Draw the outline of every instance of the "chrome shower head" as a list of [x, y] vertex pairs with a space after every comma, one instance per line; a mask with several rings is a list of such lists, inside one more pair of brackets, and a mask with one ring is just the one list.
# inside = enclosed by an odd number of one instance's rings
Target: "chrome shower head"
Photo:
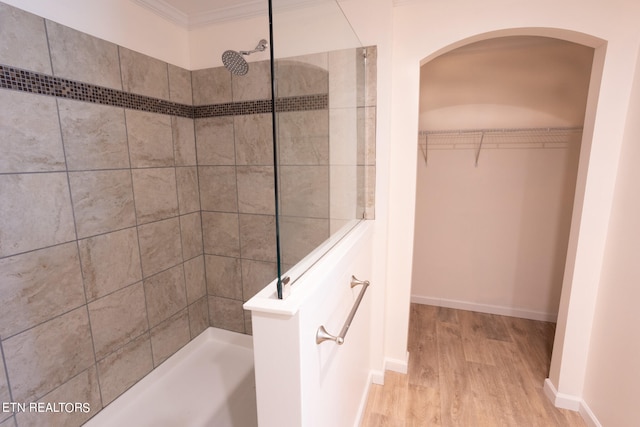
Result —
[[222, 54], [222, 60], [224, 65], [232, 74], [239, 75], [243, 75], [247, 74], [248, 70], [248, 64], [239, 52], [228, 50]]
[[265, 50], [268, 45], [266, 39], [261, 39], [255, 49], [250, 51], [242, 51], [238, 52], [230, 50], [225, 51], [222, 55], [222, 60], [224, 65], [232, 74], [239, 75], [245, 75], [248, 71], [248, 64], [242, 55], [249, 55], [256, 52], [261, 52]]

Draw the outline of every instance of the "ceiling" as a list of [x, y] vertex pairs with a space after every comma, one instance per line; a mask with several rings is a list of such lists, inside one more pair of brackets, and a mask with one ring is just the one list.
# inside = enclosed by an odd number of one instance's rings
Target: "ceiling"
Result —
[[[219, 22], [241, 19], [263, 15], [267, 14], [268, 0], [130, 0], [133, 2], [185, 28], [190, 29], [210, 25]], [[277, 0], [276, 4], [278, 8], [298, 7], [307, 4], [315, 4], [325, 1], [335, 1], [333, 0]]]

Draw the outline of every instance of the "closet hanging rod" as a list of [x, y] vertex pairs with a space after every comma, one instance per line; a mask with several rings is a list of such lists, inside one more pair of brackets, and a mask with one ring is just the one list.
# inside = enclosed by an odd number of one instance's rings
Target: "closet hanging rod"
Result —
[[428, 163], [428, 149], [475, 149], [475, 166], [477, 167], [481, 149], [490, 148], [563, 148], [568, 143], [575, 139], [575, 135], [580, 135], [583, 127], [539, 127], [537, 128], [488, 128], [445, 130], [425, 130], [419, 131], [418, 144], [422, 152], [425, 162]]
[[459, 129], [431, 130], [423, 130], [419, 131], [419, 136], [428, 135], [451, 135], [464, 134], [493, 133], [497, 134], [506, 133], [533, 133], [540, 134], [538, 133], [567, 132], [573, 132], [582, 131], [583, 127], [531, 127], [527, 128], [481, 128]]

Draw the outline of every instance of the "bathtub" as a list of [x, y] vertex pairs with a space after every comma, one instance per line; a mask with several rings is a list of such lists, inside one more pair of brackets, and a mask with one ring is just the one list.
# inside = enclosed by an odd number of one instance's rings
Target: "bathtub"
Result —
[[84, 425], [90, 427], [119, 427], [123, 426], [152, 427], [257, 427], [257, 418], [252, 337], [210, 327], [111, 403]]

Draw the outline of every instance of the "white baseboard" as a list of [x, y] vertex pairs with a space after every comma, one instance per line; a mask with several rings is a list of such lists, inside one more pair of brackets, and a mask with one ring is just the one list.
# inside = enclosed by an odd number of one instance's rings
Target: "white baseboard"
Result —
[[545, 379], [543, 389], [545, 394], [554, 405], [555, 406], [562, 409], [568, 409], [574, 411], [579, 411], [582, 401], [583, 400], [579, 397], [562, 393], [559, 393], [549, 378]]
[[581, 406], [579, 412], [584, 420], [588, 427], [602, 427], [602, 424], [598, 420], [595, 415], [591, 410], [584, 400], [581, 402]]
[[554, 405], [555, 406], [562, 409], [567, 409], [579, 412], [586, 424], [590, 427], [602, 427], [602, 424], [598, 420], [585, 401], [581, 398], [576, 396], [559, 393], [548, 377], [545, 381], [543, 389], [545, 394]]
[[371, 371], [370, 376], [370, 382], [374, 384], [380, 385], [384, 385], [385, 377], [384, 372], [382, 371]]
[[354, 426], [355, 427], [361, 426], [360, 425], [366, 409], [368, 397], [370, 390], [371, 384], [374, 383], [374, 376], [378, 375], [378, 371], [370, 371], [369, 373], [368, 380], [366, 384], [365, 389], [361, 398]]
[[557, 313], [548, 313], [511, 307], [500, 306], [463, 301], [412, 295], [411, 302], [413, 303], [443, 307], [493, 314], [516, 317], [540, 321], [557, 322]]
[[409, 352], [407, 352], [404, 360], [397, 359], [385, 358], [385, 370], [388, 370], [404, 374], [408, 373], [408, 368]]

